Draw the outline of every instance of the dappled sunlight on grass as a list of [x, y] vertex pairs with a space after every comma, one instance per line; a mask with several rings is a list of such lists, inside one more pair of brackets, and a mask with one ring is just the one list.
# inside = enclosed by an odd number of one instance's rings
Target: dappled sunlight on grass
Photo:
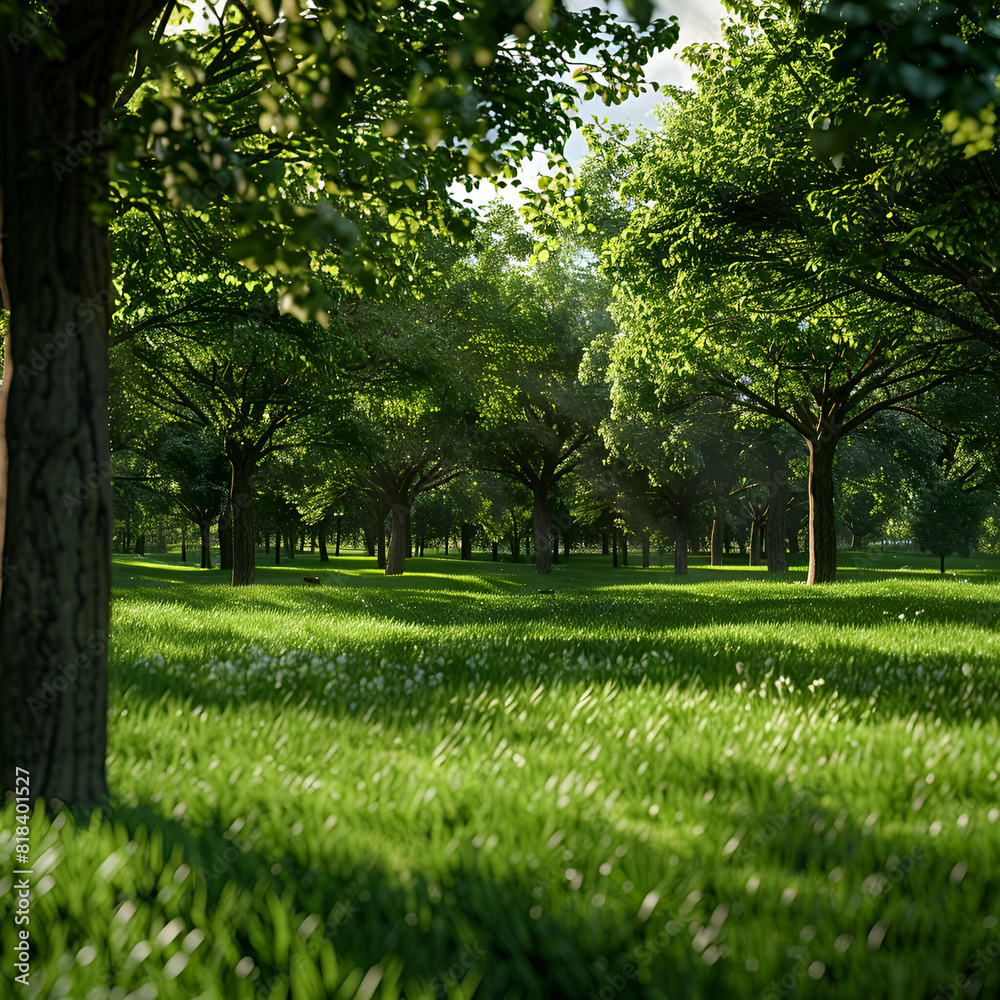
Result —
[[[383, 977], [375, 997], [439, 997], [447, 969], [483, 998], [619, 997], [935, 996], [998, 931], [983, 916], [1000, 913], [1000, 673], [997, 578], [983, 569], [966, 583], [926, 572], [871, 573], [815, 590], [744, 567], [696, 567], [685, 581], [665, 570], [610, 569], [607, 559], [574, 557], [546, 579], [521, 565], [414, 559], [412, 572], [387, 580], [363, 557], [323, 565], [319, 588], [301, 583], [319, 564], [307, 556], [290, 567], [260, 569], [256, 585], [232, 591], [218, 571], [192, 571], [147, 559], [117, 564], [111, 652], [110, 781], [118, 803], [87, 829], [32, 819], [32, 857], [60, 844], [35, 914], [60, 927], [58, 944], [74, 997], [110, 981], [127, 992], [155, 983], [161, 996], [259, 997], [291, 987], [293, 997], [320, 997], [315, 982], [338, 982], [339, 995], [353, 996], [376, 965]], [[985, 968], [981, 995], [993, 995], [998, 966]], [[0, 829], [0, 859], [11, 842]]]

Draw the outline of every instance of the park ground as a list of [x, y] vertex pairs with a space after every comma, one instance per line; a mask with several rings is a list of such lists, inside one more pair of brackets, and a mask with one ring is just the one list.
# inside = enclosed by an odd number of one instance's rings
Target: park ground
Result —
[[[954, 559], [942, 578], [932, 557], [842, 552], [839, 583], [807, 589], [802, 565], [782, 581], [737, 564], [713, 570], [694, 558], [688, 578], [675, 578], [670, 566], [611, 568], [609, 558], [579, 554], [540, 579], [529, 566], [439, 557], [409, 560], [405, 575], [388, 579], [356, 552], [322, 565], [309, 553], [279, 567], [260, 563], [255, 585], [233, 590], [222, 573], [180, 564], [177, 556], [116, 557], [110, 651], [109, 800], [91, 814], [31, 815], [31, 979], [27, 987], [0, 980], [20, 996], [128, 1000], [160, 998], [642, 998], [987, 997], [1000, 993], [1000, 638], [1000, 561]], [[12, 811], [0, 825], [0, 884], [13, 876]], [[14, 954], [9, 885], [2, 886], [0, 952]]]

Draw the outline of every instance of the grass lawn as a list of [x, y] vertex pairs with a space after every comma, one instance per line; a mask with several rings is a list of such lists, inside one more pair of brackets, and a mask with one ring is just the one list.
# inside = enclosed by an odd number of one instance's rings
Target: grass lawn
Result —
[[[256, 585], [233, 591], [220, 573], [181, 565], [175, 556], [119, 557], [115, 565], [108, 768], [113, 800], [90, 816], [31, 816], [33, 958], [30, 986], [12, 984], [11, 960], [4, 959], [0, 994], [118, 1000], [268, 998], [742, 998], [950, 998], [1000, 995], [1000, 632], [1000, 561], [951, 559], [944, 578], [931, 557], [843, 553], [840, 583], [806, 589], [802, 565], [781, 582], [741, 565], [712, 569], [694, 558], [687, 579], [666, 568], [611, 570], [609, 557], [575, 556], [541, 579], [528, 566], [440, 557], [410, 560], [404, 577], [387, 578], [357, 553], [321, 565], [309, 554], [277, 567], [261, 562]], [[0, 825], [0, 951], [13, 956], [13, 810]]]

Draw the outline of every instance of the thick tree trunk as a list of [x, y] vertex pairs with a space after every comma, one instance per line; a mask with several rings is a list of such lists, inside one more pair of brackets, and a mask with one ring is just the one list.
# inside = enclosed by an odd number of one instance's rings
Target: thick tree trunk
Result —
[[472, 560], [472, 541], [474, 530], [474, 526], [468, 522], [463, 521], [461, 527], [461, 560]]
[[322, 563], [329, 561], [329, 555], [327, 545], [327, 523], [325, 519], [318, 525], [319, 561]]
[[754, 567], [761, 565], [761, 549], [763, 529], [761, 517], [761, 512], [759, 508], [754, 508], [750, 526], [749, 562], [749, 566]]
[[678, 522], [676, 526], [674, 562], [674, 569], [675, 575], [687, 575], [688, 571], [688, 548], [687, 531], [686, 526]]
[[558, 564], [559, 550], [559, 536], [557, 531], [552, 534], [551, 546], [552, 554], [552, 564], [554, 565]]
[[717, 509], [716, 514], [712, 524], [710, 546], [710, 561], [712, 566], [723, 566], [724, 562], [724, 523]]
[[406, 554], [406, 547], [411, 511], [411, 506], [401, 503], [393, 503], [391, 510], [391, 534], [385, 569], [385, 575], [400, 575], [404, 573]]
[[275, 531], [275, 540], [274, 544], [275, 560], [275, 565], [280, 565], [281, 548], [282, 546], [281, 530], [279, 526]]
[[287, 528], [285, 535], [285, 550], [289, 561], [294, 561], [295, 557], [295, 533], [294, 528]]
[[618, 547], [618, 540], [619, 534], [616, 528], [612, 533], [612, 564], [613, 568], [618, 568], [619, 564]]
[[342, 531], [342, 515], [338, 514], [336, 518], [335, 556], [339, 557], [340, 555]]
[[788, 465], [786, 457], [772, 447], [768, 454], [769, 493], [766, 527], [766, 544], [768, 574], [783, 574], [788, 572], [788, 558], [785, 546], [787, 531], [786, 511], [788, 504]]
[[105, 19], [128, 14], [109, 4], [57, 10], [57, 25], [65, 25], [66, 62], [47, 59], [44, 46], [6, 40], [0, 58], [0, 178], [2, 196], [3, 266], [10, 318], [0, 410], [6, 449], [5, 507], [0, 600], [0, 790], [14, 790], [15, 767], [30, 775], [30, 798], [60, 799], [70, 803], [96, 801], [107, 793], [105, 773], [108, 633], [113, 522], [108, 414], [107, 334], [112, 297], [107, 237], [90, 208], [108, 203], [104, 158], [98, 154], [62, 176], [53, 168], [66, 157], [65, 145], [82, 141], [90, 129], [101, 139], [102, 107], [111, 100], [109, 82], [120, 30]]
[[377, 555], [377, 564], [379, 569], [386, 569], [387, 565], [386, 542], [384, 516], [380, 514], [376, 527], [377, 543], [378, 548]]
[[534, 496], [532, 522], [535, 553], [535, 572], [539, 574], [550, 574], [552, 565], [551, 543], [547, 510], [547, 497], [544, 492], [538, 492]]
[[201, 569], [211, 569], [211, 550], [210, 521], [206, 518], [199, 523], [201, 547]]
[[255, 576], [255, 531], [252, 513], [252, 501], [251, 480], [257, 464], [250, 459], [243, 458], [232, 462], [232, 475], [230, 497], [230, 508], [232, 513], [231, 530], [232, 560], [232, 587], [253, 584]]
[[221, 570], [233, 570], [233, 521], [231, 509], [228, 504], [220, 517], [218, 523], [218, 532], [220, 552], [220, 559], [219, 566]]
[[836, 580], [836, 534], [833, 479], [832, 472], [836, 440], [828, 441], [807, 441], [809, 449], [809, 557], [807, 585]]
[[642, 567], [647, 570], [650, 566], [650, 534], [648, 530], [643, 532], [642, 539]]
[[187, 563], [186, 525], [186, 518], [182, 518], [181, 523], [182, 542], [181, 549], [181, 561]]

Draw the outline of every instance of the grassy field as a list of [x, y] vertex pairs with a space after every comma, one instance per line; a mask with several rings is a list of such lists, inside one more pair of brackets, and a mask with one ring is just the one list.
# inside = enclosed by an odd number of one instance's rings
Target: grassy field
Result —
[[[943, 578], [932, 558], [842, 553], [841, 583], [804, 588], [804, 565], [782, 582], [740, 565], [712, 570], [696, 559], [686, 580], [666, 568], [610, 570], [610, 559], [578, 555], [541, 580], [527, 566], [433, 558], [410, 560], [405, 576], [388, 579], [360, 555], [259, 567], [256, 585], [233, 592], [220, 573], [181, 566], [174, 557], [119, 558], [114, 577], [109, 770], [113, 799], [88, 818], [31, 816], [33, 976], [16, 996], [130, 1000], [161, 998], [601, 998], [991, 997], [1000, 993], [1000, 638], [1000, 562], [952, 559]], [[0, 830], [0, 950], [13, 955], [11, 812]]]

